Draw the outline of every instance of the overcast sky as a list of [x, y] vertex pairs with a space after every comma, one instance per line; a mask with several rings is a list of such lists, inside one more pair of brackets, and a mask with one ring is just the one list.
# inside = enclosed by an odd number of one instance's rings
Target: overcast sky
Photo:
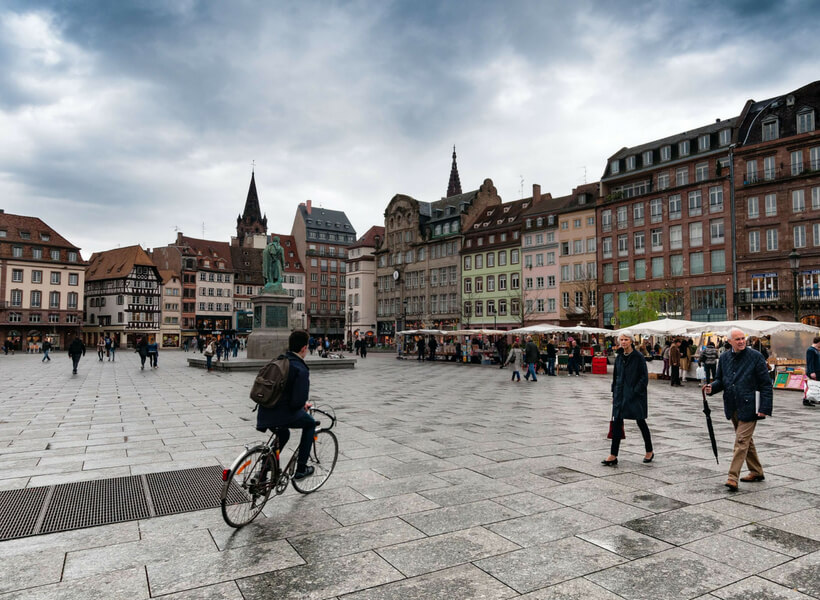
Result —
[[491, 177], [505, 202], [532, 194], [533, 182], [555, 196], [566, 195], [578, 184], [599, 180], [607, 158], [619, 150], [737, 115], [748, 98], [759, 100], [790, 91], [818, 79], [816, 39], [820, 15], [816, 1], [781, 0], [769, 2], [616, 1], [586, 2], [465, 1], [273, 2], [170, 0], [64, 1], [0, 0], [0, 207], [11, 213], [39, 216], [90, 256], [91, 252], [138, 243], [148, 248], [173, 242], [176, 228], [191, 236], [229, 241], [247, 194], [253, 160], [262, 211], [267, 213], [270, 232], [289, 233], [299, 201], [345, 211], [359, 235], [382, 221], [384, 208], [396, 192], [431, 202], [446, 194], [453, 144], [457, 149], [462, 188], [466, 193]]

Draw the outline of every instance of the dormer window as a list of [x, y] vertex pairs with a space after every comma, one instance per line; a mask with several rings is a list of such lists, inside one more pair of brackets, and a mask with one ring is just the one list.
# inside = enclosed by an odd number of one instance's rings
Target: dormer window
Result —
[[797, 116], [797, 132], [798, 134], [810, 132], [815, 130], [814, 110], [808, 109], [802, 109]]
[[532, 219], [530, 218], [528, 218], [525, 223], [525, 227], [528, 229], [532, 227]]
[[618, 160], [614, 160], [610, 162], [610, 168], [611, 174], [618, 174], [620, 170], [619, 167], [619, 162]]
[[50, 234], [41, 232], [40, 235], [40, 239], [43, 241], [49, 241], [50, 239]]
[[779, 135], [779, 124], [777, 118], [770, 118], [762, 122], [762, 141], [769, 141], [778, 139]]
[[678, 143], [678, 152], [679, 156], [688, 156], [690, 153], [690, 144], [689, 140], [685, 140]]
[[636, 157], [634, 156], [630, 156], [626, 158], [626, 170], [629, 171], [634, 170], [636, 165]]
[[649, 151], [644, 151], [642, 154], [642, 163], [644, 167], [653, 165], [653, 154], [651, 150], [647, 150]]
[[22, 231], [22, 229], [19, 233], [21, 239], [27, 239], [25, 240], [31, 239], [31, 235], [29, 231]]
[[719, 146], [726, 146], [730, 144], [731, 140], [731, 129], [727, 128], [720, 131], [719, 134]]
[[660, 148], [660, 158], [662, 162], [671, 160], [671, 145], [665, 145]]
[[709, 150], [710, 146], [710, 134], [705, 134], [698, 137], [698, 151], [701, 152]]

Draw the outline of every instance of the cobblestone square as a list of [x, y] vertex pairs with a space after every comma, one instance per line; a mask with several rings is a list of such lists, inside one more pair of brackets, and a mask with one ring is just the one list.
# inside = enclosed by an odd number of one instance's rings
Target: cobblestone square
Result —
[[[767, 480], [743, 485], [734, 495], [723, 488], [734, 437], [718, 396], [711, 399], [721, 465], [711, 455], [698, 386], [691, 382], [676, 390], [663, 381], [649, 381], [649, 423], [657, 457], [651, 464], [641, 463], [644, 452], [638, 428], [628, 420], [617, 468], [599, 464], [608, 455], [609, 377], [539, 377], [538, 383], [511, 383], [509, 369], [397, 360], [393, 354], [372, 353], [352, 370], [311, 372], [312, 399], [335, 408], [340, 450], [336, 471], [323, 488], [307, 497], [290, 490], [270, 501], [256, 522], [238, 531], [225, 525], [219, 508], [0, 541], [0, 598], [369, 598], [711, 598], [820, 598], [817, 566], [820, 561], [820, 410], [802, 407], [800, 394], [775, 390], [774, 416], [760, 423], [754, 435]], [[161, 352], [158, 369], [140, 370], [138, 355], [120, 351], [114, 364], [87, 352], [75, 377], [65, 352], [42, 364], [39, 355], [0, 356], [0, 491], [229, 464], [247, 443], [261, 440], [248, 394], [254, 373], [209, 373], [186, 366], [186, 352]]]

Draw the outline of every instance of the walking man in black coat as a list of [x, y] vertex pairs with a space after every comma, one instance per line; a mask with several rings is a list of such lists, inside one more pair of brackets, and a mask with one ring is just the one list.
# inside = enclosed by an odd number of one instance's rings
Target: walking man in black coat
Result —
[[524, 351], [524, 358], [527, 365], [527, 372], [524, 378], [528, 380], [532, 377], [531, 381], [535, 382], [537, 381], [536, 370], [540, 355], [537, 345], [532, 341], [532, 336], [528, 335], [526, 345]]
[[420, 336], [417, 344], [417, 348], [418, 356], [417, 360], [423, 361], [425, 356], [425, 341], [423, 336]]
[[[731, 491], [738, 491], [738, 481], [749, 482], [763, 481], [765, 477], [752, 439], [757, 420], [772, 415], [773, 393], [767, 365], [761, 353], [746, 346], [746, 337], [743, 331], [733, 327], [729, 332], [729, 340], [732, 350], [724, 352], [719, 358], [716, 377], [712, 383], [703, 387], [704, 391], [710, 395], [723, 391], [724, 409], [726, 418], [732, 421], [736, 434], [733, 457], [725, 486]], [[749, 474], [743, 478], [739, 477], [744, 460], [749, 470]]]
[[72, 360], [73, 366], [73, 374], [77, 374], [78, 365], [81, 357], [85, 355], [85, 346], [77, 333], [68, 348], [68, 354]]
[[[812, 380], [816, 381], [820, 380], [820, 336], [814, 338], [811, 346], [807, 349], [806, 358], [807, 367], [806, 370], [806, 376]], [[803, 402], [804, 405], [812, 407], [816, 406], [818, 403], [813, 400], [806, 398]]]

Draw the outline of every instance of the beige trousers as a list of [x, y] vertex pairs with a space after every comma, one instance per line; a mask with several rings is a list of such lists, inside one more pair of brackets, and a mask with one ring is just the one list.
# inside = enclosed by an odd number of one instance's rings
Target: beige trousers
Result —
[[745, 462], [751, 475], [763, 475], [763, 469], [760, 463], [753, 440], [753, 435], [756, 425], [756, 421], [747, 422], [739, 421], [736, 412], [732, 416], [732, 422], [736, 432], [736, 436], [734, 447], [733, 458], [730, 465], [728, 478], [736, 483], [739, 479], [741, 468], [744, 462]]

